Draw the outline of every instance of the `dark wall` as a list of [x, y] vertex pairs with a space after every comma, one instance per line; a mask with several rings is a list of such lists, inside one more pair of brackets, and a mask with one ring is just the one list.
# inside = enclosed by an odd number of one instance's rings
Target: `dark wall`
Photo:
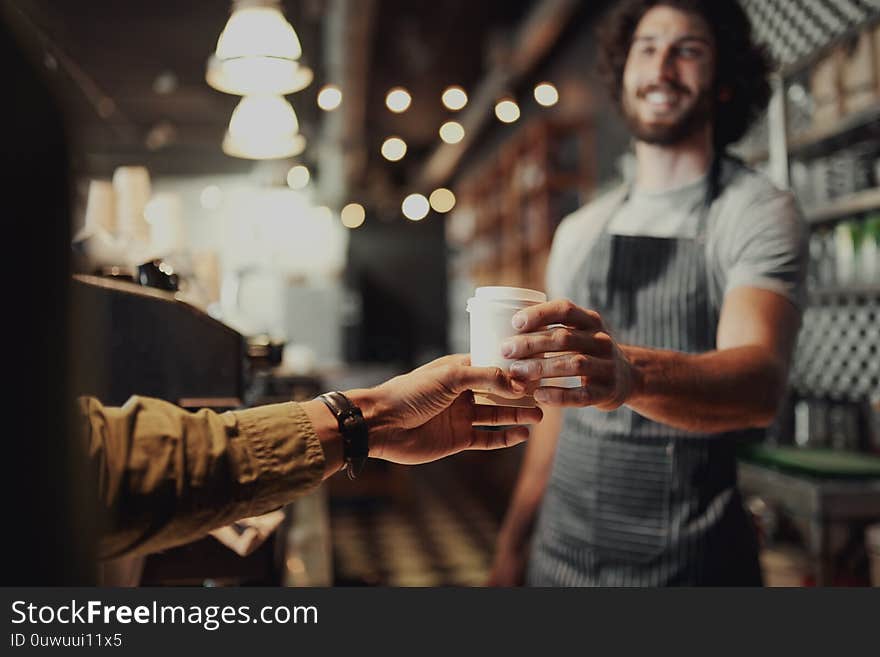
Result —
[[362, 303], [360, 322], [351, 327], [347, 342], [346, 359], [351, 362], [393, 362], [408, 366], [420, 364], [429, 358], [447, 352], [446, 253], [442, 216], [432, 212], [421, 222], [413, 222], [399, 217], [385, 223], [370, 215], [362, 227], [352, 231], [349, 249], [348, 285], [360, 294]]
[[22, 586], [88, 584], [94, 580], [93, 522], [96, 513], [85, 452], [72, 422], [69, 318], [78, 311], [70, 305], [68, 285], [70, 266], [70, 187], [67, 134], [59, 107], [19, 35], [23, 32], [10, 7], [0, 2], [0, 51], [7, 83], [13, 91], [3, 108], [3, 124], [11, 127], [0, 150], [0, 172], [4, 185], [4, 211], [14, 227], [3, 256], [10, 276], [4, 290], [7, 326], [11, 329], [4, 354], [4, 370], [11, 396], [7, 398], [4, 427], [3, 490], [5, 535], [18, 537], [6, 542], [0, 584]]

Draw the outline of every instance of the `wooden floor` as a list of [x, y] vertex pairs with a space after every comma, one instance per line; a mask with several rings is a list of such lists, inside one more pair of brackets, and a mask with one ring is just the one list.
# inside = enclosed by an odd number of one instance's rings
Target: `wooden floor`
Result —
[[333, 552], [334, 586], [483, 586], [487, 578], [498, 525], [492, 514], [464, 487], [445, 477], [416, 476], [408, 478], [403, 493], [392, 498], [362, 499], [352, 502], [331, 501], [330, 509]]

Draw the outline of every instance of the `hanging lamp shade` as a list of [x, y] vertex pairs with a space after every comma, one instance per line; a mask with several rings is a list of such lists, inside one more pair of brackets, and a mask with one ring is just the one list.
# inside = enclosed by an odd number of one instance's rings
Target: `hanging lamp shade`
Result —
[[300, 154], [305, 150], [306, 140], [299, 132], [299, 126], [296, 114], [290, 103], [281, 96], [261, 95], [259, 96], [244, 96], [233, 111], [222, 147], [225, 153], [232, 156], [249, 159], [274, 159], [292, 157]]
[[206, 80], [210, 86], [222, 92], [237, 95], [276, 93], [283, 95], [294, 93], [308, 87], [314, 76], [312, 69], [298, 62], [293, 61], [265, 59], [242, 59], [223, 62], [212, 56], [208, 61]]
[[307, 87], [313, 79], [313, 71], [298, 61], [302, 54], [301, 44], [293, 27], [285, 18], [277, 0], [236, 0], [233, 5], [233, 11], [218, 40], [216, 51], [209, 59], [206, 74], [207, 84], [220, 91], [238, 95], [261, 94], [290, 94]]

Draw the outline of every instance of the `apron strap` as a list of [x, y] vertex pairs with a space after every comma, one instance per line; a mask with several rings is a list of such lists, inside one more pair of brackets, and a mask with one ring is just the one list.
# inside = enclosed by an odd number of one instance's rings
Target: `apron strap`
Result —
[[[713, 158], [707, 173], [705, 192], [700, 208], [696, 233], [696, 241], [702, 242], [711, 207], [722, 191], [721, 178], [722, 162], [724, 158], [724, 154], [716, 154]], [[610, 297], [607, 281], [613, 265], [613, 240], [609, 240], [604, 249], [594, 249], [592, 254], [596, 259], [595, 266], [606, 273], [605, 279], [606, 284], [599, 287], [595, 292], [596, 301], [603, 307], [607, 307]], [[624, 183], [618, 192], [618, 197], [613, 200], [600, 232], [600, 240], [607, 239], [611, 222], [628, 199], [632, 188], [632, 183]]]
[[724, 154], [716, 154], [713, 158], [707, 176], [705, 194], [698, 222], [696, 234], [698, 241], [702, 239], [712, 205], [721, 193], [722, 189], [721, 178], [722, 165], [724, 157]]

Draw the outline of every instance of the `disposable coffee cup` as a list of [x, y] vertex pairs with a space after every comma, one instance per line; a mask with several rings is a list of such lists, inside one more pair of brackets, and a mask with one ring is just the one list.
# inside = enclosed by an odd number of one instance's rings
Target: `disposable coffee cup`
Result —
[[[470, 318], [470, 350], [471, 364], [476, 367], [498, 367], [507, 372], [514, 360], [502, 357], [502, 344], [506, 339], [518, 334], [512, 323], [512, 318], [518, 311], [548, 301], [544, 292], [523, 288], [496, 286], [478, 287], [473, 297], [468, 300], [467, 308]], [[476, 404], [524, 407], [534, 407], [536, 403], [532, 395], [528, 394], [518, 399], [510, 399], [498, 396], [482, 390], [474, 390], [474, 399]], [[551, 379], [541, 379], [540, 385], [564, 387], [575, 387], [580, 385], [580, 377], [558, 377]]]

